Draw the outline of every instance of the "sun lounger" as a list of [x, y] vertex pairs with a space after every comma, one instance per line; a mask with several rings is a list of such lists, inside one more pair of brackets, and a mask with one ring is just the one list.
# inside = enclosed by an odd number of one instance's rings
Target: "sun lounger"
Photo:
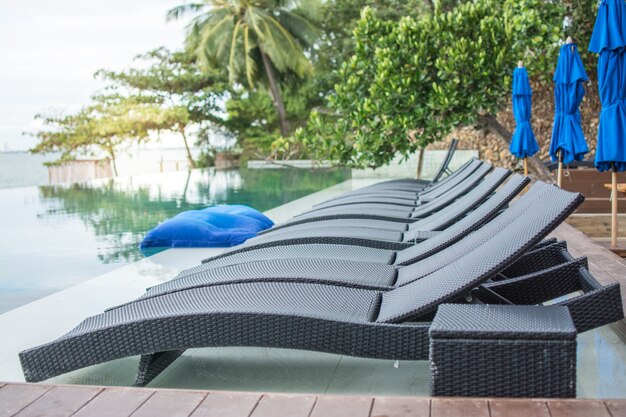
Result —
[[[365, 219], [346, 219], [324, 220], [301, 223], [291, 223], [287, 222], [266, 230], [264, 234], [260, 232], [259, 236], [271, 235], [292, 231], [323, 227], [356, 228], [380, 229], [384, 231], [404, 233], [406, 240], [414, 241], [420, 237], [410, 235], [416, 233], [443, 230], [463, 217], [481, 204], [495, 192], [510, 175], [510, 171], [497, 167], [493, 172], [472, 189], [451, 203], [447, 199], [433, 204], [443, 207], [428, 217], [406, 222]], [[530, 181], [516, 174], [510, 182], [509, 188], [520, 190]]]
[[422, 192], [416, 193], [399, 192], [371, 193], [355, 196], [335, 199], [320, 204], [303, 214], [320, 211], [334, 208], [332, 207], [355, 209], [369, 205], [381, 204], [374, 207], [379, 209], [387, 207], [388, 209], [406, 212], [411, 211], [412, 208], [437, 199], [449, 194], [453, 193], [460, 194], [459, 188], [466, 189], [468, 184], [472, 184], [478, 182], [492, 169], [491, 165], [476, 160], [475, 163], [470, 164], [463, 172], [446, 182], [437, 184], [437, 185]]
[[419, 187], [427, 187], [439, 182], [444, 179], [444, 175], [447, 175], [446, 179], [453, 174], [449, 167], [455, 153], [458, 143], [458, 139], [452, 139], [447, 152], [438, 170], [432, 180], [414, 179], [408, 179], [410, 178], [389, 180], [378, 184], [379, 185], [385, 184], [392, 185], [416, 185]]

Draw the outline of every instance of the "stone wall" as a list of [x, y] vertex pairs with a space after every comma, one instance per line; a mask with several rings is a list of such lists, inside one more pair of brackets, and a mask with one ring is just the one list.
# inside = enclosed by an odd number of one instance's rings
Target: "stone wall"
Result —
[[[510, 153], [507, 146], [493, 134], [482, 128], [473, 126], [468, 126], [456, 130], [444, 141], [430, 145], [427, 149], [446, 149], [452, 137], [460, 140], [459, 149], [468, 149], [477, 150], [481, 159], [488, 161], [497, 166], [505, 167], [510, 169], [521, 166], [521, 162], [517, 161]], [[540, 147], [540, 152], [536, 155], [546, 162], [549, 158], [549, 148], [554, 115], [554, 93], [552, 84], [542, 87], [533, 81], [533, 111], [532, 124], [534, 132]], [[590, 150], [585, 159], [592, 159], [595, 154], [595, 149], [598, 125], [598, 117], [601, 107], [598, 95], [595, 74], [588, 74], [592, 80], [585, 84], [586, 95], [580, 107], [583, 129]], [[498, 119], [506, 128], [512, 132], [515, 126], [510, 99], [506, 108], [497, 115]]]

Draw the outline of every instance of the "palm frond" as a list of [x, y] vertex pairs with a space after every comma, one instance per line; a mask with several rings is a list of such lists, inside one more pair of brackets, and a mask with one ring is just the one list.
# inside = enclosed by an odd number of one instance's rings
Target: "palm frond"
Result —
[[233, 85], [237, 74], [237, 71], [235, 65], [235, 52], [237, 44], [237, 35], [241, 26], [241, 20], [238, 20], [232, 33], [232, 37], [230, 49], [229, 64], [228, 63], [229, 75], [229, 83]]
[[283, 9], [287, 11], [299, 14], [310, 23], [318, 23], [321, 21], [322, 17], [323, 2], [320, 0], [294, 0], [293, 2], [295, 7]]
[[277, 17], [277, 18], [281, 25], [285, 27], [291, 34], [305, 46], [310, 46], [314, 44], [316, 40], [320, 37], [322, 33], [321, 29], [316, 26], [304, 17], [295, 12], [288, 12], [282, 11]]
[[249, 34], [249, 27], [247, 24], [244, 29], [244, 42], [245, 64], [245, 71], [247, 80], [250, 88], [253, 89], [254, 87], [254, 83], [253, 79], [256, 69], [254, 65], [254, 61], [252, 59], [250, 55], [252, 48], [250, 43]]
[[166, 17], [167, 21], [177, 20], [186, 15], [198, 12], [204, 8], [207, 7], [207, 3], [187, 3], [173, 8], [167, 11]]

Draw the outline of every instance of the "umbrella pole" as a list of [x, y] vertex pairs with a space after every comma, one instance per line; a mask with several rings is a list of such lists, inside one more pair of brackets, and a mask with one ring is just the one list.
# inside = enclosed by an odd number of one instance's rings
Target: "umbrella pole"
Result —
[[557, 184], [561, 189], [562, 181], [562, 170], [563, 166], [562, 159], [561, 151], [559, 151], [558, 154], [558, 161], [557, 180]]
[[528, 159], [526, 156], [523, 160], [524, 170], [524, 175], [527, 176], [528, 176]]
[[618, 224], [617, 213], [618, 209], [617, 180], [617, 172], [615, 167], [613, 164], [612, 175], [612, 180], [611, 203], [612, 214], [611, 223], [611, 244], [612, 248], [617, 248], [617, 238]]

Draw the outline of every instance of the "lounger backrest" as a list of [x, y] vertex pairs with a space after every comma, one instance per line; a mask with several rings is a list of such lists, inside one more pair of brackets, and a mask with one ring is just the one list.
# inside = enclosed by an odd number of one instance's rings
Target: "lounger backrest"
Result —
[[[477, 226], [469, 231], [464, 231], [464, 234], [455, 242], [448, 241], [446, 246], [417, 262], [411, 264], [402, 268], [399, 273], [396, 285], [403, 285], [421, 278], [447, 265], [450, 259], [455, 259], [470, 251], [475, 247], [483, 244], [497, 234], [503, 227], [512, 222], [517, 221], [519, 217], [525, 213], [528, 208], [547, 190], [544, 186], [535, 187], [525, 196], [521, 198], [502, 213], [495, 215], [488, 221], [483, 222], [482, 226]], [[441, 234], [447, 234], [446, 230]]]
[[536, 244], [557, 226], [585, 200], [580, 194], [567, 192], [555, 186], [549, 186], [548, 190], [533, 199], [533, 203], [514, 221], [501, 228], [499, 232], [486, 242], [474, 248], [435, 272], [414, 282], [382, 294], [380, 310], [376, 322], [383, 323], [397, 323], [421, 316], [434, 310], [442, 303], [450, 302], [462, 296], [477, 285], [485, 281], [508, 266], [519, 256]]
[[[471, 232], [477, 229], [490, 220], [495, 216], [513, 200], [523, 189], [529, 182], [528, 178], [516, 174], [499, 190], [488, 199], [464, 217], [438, 234], [425, 241], [398, 252], [395, 262], [398, 265], [408, 265], [437, 253], [442, 249], [459, 240]], [[538, 192], [540, 188], [535, 187], [530, 191], [531, 193]]]
[[[407, 189], [406, 180], [392, 180], [378, 183], [349, 192], [348, 192], [331, 200], [339, 200], [343, 198], [347, 198], [364, 194], [382, 192], [380, 193], [388, 192], [393, 193], [402, 190], [406, 191], [407, 193], [416, 192], [415, 188]], [[482, 164], [483, 162], [474, 157], [472, 157], [450, 175], [438, 182], [427, 185], [422, 192], [436, 189], [438, 187], [442, 186], [460, 176], [465, 174], [467, 170], [473, 170]]]
[[445, 192], [431, 199], [419, 200], [423, 203], [415, 209], [410, 217], [414, 218], [425, 217], [446, 207], [454, 201], [468, 193], [481, 182], [492, 169], [491, 165], [485, 164], [477, 168], [475, 172], [455, 185]]
[[447, 172], [449, 172], [448, 168], [452, 160], [458, 144], [458, 139], [452, 139], [447, 153], [442, 164], [441, 165], [438, 171], [432, 179], [432, 183], [436, 183], [441, 180], [441, 177]]
[[453, 189], [459, 184], [465, 181], [469, 178], [476, 175], [478, 171], [483, 173], [485, 169], [492, 169], [491, 165], [481, 161], [476, 161], [477, 163], [470, 164], [467, 169], [464, 170], [449, 181], [439, 183], [431, 188], [419, 194], [420, 198], [424, 198], [433, 199], [448, 192]]
[[[442, 191], [440, 195], [434, 196], [415, 210], [416, 217], [426, 215], [439, 210], [469, 191], [487, 175], [492, 168], [491, 164], [479, 163], [476, 169], [470, 174], [466, 176], [460, 177], [453, 183], [449, 184], [450, 188], [446, 186], [447, 193]], [[335, 202], [337, 205], [323, 206], [319, 206], [315, 208], [294, 216], [293, 221], [299, 221], [307, 218], [346, 213], [350, 214], [357, 210], [380, 210], [385, 211], [391, 216], [398, 211], [404, 213], [408, 216], [411, 210], [406, 210], [400, 206], [390, 208], [385, 206], [384, 203], [369, 203], [365, 202], [361, 203], [343, 204], [340, 200]]]
[[404, 241], [410, 242], [415, 240], [419, 231], [424, 230], [430, 231], [443, 229], [455, 222], [464, 215], [475, 208], [491, 195], [511, 174], [511, 171], [503, 168], [497, 168], [481, 182], [470, 191], [458, 199], [452, 204], [423, 220], [410, 225], [408, 230], [405, 234]]

